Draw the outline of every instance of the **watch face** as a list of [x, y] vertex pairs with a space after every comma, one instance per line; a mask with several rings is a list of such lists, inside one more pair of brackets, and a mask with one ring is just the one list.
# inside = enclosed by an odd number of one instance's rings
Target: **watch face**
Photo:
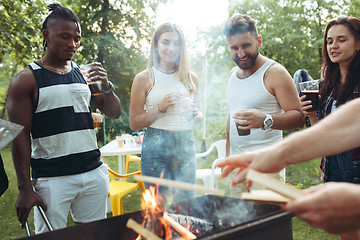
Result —
[[269, 119], [265, 121], [265, 123], [268, 127], [269, 126], [272, 124], [272, 120], [270, 119]]

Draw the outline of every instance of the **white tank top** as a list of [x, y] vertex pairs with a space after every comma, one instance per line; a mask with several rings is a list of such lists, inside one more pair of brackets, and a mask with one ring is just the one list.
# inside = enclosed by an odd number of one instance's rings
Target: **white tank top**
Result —
[[249, 77], [244, 79], [239, 79], [236, 75], [236, 70], [232, 72], [227, 85], [226, 94], [230, 117], [229, 133], [230, 135], [230, 153], [231, 155], [262, 148], [274, 142], [279, 141], [282, 137], [282, 131], [273, 129], [263, 130], [261, 128], [251, 129], [250, 135], [244, 136], [239, 136], [233, 118], [234, 113], [242, 110], [243, 109], [256, 109], [265, 114], [277, 114], [283, 112], [277, 100], [273, 95], [269, 93], [265, 87], [263, 78], [266, 71], [275, 61], [269, 59], [253, 74]]
[[[192, 98], [189, 91], [185, 86], [183, 82], [178, 77], [176, 72], [172, 73], [166, 73], [155, 67], [150, 67], [153, 74], [153, 87], [148, 94], [146, 98], [145, 110], [149, 111], [157, 107], [168, 93], [177, 92], [181, 93], [184, 97]], [[180, 104], [178, 104], [168, 108], [166, 112], [158, 119], [149, 126], [151, 127], [171, 131], [177, 131], [188, 130], [192, 129], [192, 121], [188, 121], [182, 113], [182, 109]]]

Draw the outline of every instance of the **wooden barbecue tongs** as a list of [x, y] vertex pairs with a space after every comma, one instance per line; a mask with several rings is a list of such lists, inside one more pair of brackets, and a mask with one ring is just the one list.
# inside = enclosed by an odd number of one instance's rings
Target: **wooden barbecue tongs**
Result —
[[267, 188], [269, 190], [253, 190], [250, 192], [246, 192], [242, 193], [241, 197], [243, 200], [247, 200], [252, 201], [256, 203], [271, 204], [275, 204], [277, 205], [285, 203], [298, 198], [305, 195], [304, 190], [299, 189], [294, 186], [290, 184], [284, 183], [279, 180], [272, 177], [266, 174], [258, 172], [252, 169], [249, 169], [247, 174], [246, 179], [259, 184]]

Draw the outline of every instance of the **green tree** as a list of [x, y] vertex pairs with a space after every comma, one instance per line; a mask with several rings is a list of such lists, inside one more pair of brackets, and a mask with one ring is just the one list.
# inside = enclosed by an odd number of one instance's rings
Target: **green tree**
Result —
[[348, 0], [350, 1], [345, 1], [345, 6], [348, 6], [346, 10], [347, 14], [347, 15], [357, 17], [359, 17], [360, 3], [360, 1], [358, 0]]
[[42, 20], [42, 17], [45, 11], [44, 7], [44, 1], [40, 0], [21, 0], [17, 1], [7, 0], [0, 0], [0, 7], [0, 70], [0, 118], [6, 118], [7, 87], [11, 79], [15, 74], [35, 57], [41, 56], [41, 41], [40, 28], [38, 28]]
[[41, 41], [40, 28], [43, 16], [45, 12], [44, 4], [44, 0], [20, 0], [16, 1], [10, 0], [0, 0], [0, 29], [1, 33], [0, 38], [0, 64], [3, 58], [6, 54], [10, 54], [13, 59], [19, 64], [25, 65], [35, 57], [40, 55], [41, 51]]
[[7, 54], [3, 56], [2, 61], [0, 64], [0, 118], [3, 119], [7, 119], [6, 109], [7, 95], [7, 90], [9, 83], [10, 79], [18, 72], [22, 65], [18, 64], [10, 55], [11, 54]]
[[359, 9], [359, 0], [340, 1], [336, 0], [317, 0], [313, 1], [305, 0], [284, 0], [280, 1], [274, 0], [260, 0], [254, 1], [247, 0], [243, 1], [232, 1], [230, 5], [230, 16], [237, 12], [248, 14], [254, 18], [257, 22], [259, 33], [263, 36], [264, 42], [261, 51], [264, 55], [274, 59], [285, 66], [292, 75], [297, 69], [306, 68], [313, 77], [319, 78], [319, 69], [322, 59], [322, 45], [324, 28], [329, 20], [339, 15], [344, 14], [358, 13]]
[[314, 13], [319, 11], [319, 8], [315, 7], [317, 1], [312, 2], [312, 5], [307, 4], [307, 0], [292, 0], [278, 1], [274, 0], [254, 1], [247, 0], [243, 2], [235, 2], [231, 5], [230, 14], [239, 13], [244, 13], [249, 15], [255, 19], [257, 23], [259, 33], [263, 38], [263, 45], [260, 50], [264, 55], [277, 61], [286, 67], [290, 73], [294, 73], [298, 68], [305, 68], [313, 75], [317, 74], [321, 59], [318, 51], [321, 41], [320, 35], [322, 31], [323, 27]]

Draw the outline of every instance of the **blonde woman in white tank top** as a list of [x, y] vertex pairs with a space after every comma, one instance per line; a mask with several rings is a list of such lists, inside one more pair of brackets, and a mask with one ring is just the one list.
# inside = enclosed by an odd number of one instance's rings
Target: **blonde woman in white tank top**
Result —
[[[194, 120], [202, 120], [202, 114], [199, 110], [199, 94], [197, 76], [191, 70], [183, 33], [177, 24], [165, 23], [158, 27], [153, 36], [150, 55], [147, 69], [136, 75], [132, 85], [129, 118], [130, 128], [134, 131], [145, 128], [146, 130], [142, 147], [141, 166], [143, 175], [158, 177], [163, 174], [162, 178], [190, 183], [194, 183], [196, 170], [194, 137], [192, 127]], [[193, 197], [193, 192], [161, 187], [158, 189], [168, 202], [175, 202]], [[149, 184], [144, 185], [149, 188]]]

